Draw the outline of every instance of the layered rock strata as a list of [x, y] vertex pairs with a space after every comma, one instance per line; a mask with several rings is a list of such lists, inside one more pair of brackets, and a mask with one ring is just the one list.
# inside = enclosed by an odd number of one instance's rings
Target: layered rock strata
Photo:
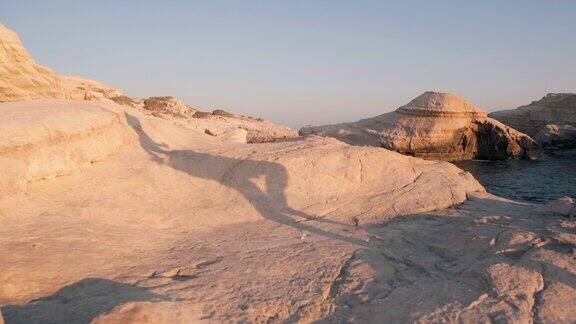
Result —
[[315, 134], [334, 137], [353, 145], [362, 145], [379, 146], [405, 154], [429, 159], [452, 160], [480, 159], [499, 160], [510, 158], [538, 158], [539, 150], [535, 142], [528, 136], [487, 117], [486, 112], [460, 97], [450, 93], [427, 92], [393, 112], [356, 122], [333, 125], [306, 127], [300, 130], [300, 135]]
[[80, 101], [52, 100], [54, 101], [28, 101], [0, 104], [0, 168], [2, 172], [0, 179], [0, 196], [24, 190], [29, 182], [52, 178], [73, 173], [92, 163], [103, 160], [131, 141], [130, 133], [121, 116], [95, 103]]

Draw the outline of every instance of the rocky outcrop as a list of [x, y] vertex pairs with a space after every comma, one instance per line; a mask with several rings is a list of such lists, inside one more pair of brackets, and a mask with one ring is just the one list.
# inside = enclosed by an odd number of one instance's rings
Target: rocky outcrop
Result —
[[118, 104], [138, 109], [159, 118], [170, 119], [178, 119], [181, 124], [188, 126], [203, 133], [211, 133], [225, 140], [242, 141], [250, 143], [268, 142], [282, 140], [299, 136], [296, 132], [286, 127], [277, 125], [259, 118], [244, 117], [235, 115], [220, 109], [216, 110], [212, 113], [200, 111], [171, 96], [157, 97], [150, 97], [145, 99], [133, 98], [124, 95], [120, 90], [107, 86], [95, 81], [74, 77], [57, 75], [49, 69], [37, 64], [24, 47], [16, 34], [0, 24], [0, 102], [19, 101], [37, 99], [68, 99], [105, 101], [112, 100]]
[[553, 216], [572, 217], [576, 217], [576, 202], [570, 197], [562, 197], [550, 202], [545, 205], [541, 207], [541, 211], [546, 214], [549, 214]]
[[[75, 88], [82, 87], [81, 93], [98, 93], [119, 103], [58, 100], [0, 103], [0, 322], [14, 323], [237, 322], [559, 322], [571, 322], [576, 316], [572, 301], [576, 298], [576, 286], [574, 201], [567, 197], [542, 208], [489, 196], [471, 175], [446, 162], [422, 160], [379, 148], [351, 146], [331, 138], [314, 136], [276, 143], [246, 144], [293, 134], [263, 120], [218, 111], [201, 114], [204, 118], [187, 118], [183, 104], [172, 98], [154, 98], [148, 101], [130, 98], [92, 82], [77, 80]], [[523, 149], [523, 135], [492, 121], [482, 125], [485, 115], [466, 103], [437, 105], [436, 95], [415, 102], [429, 108], [406, 107], [395, 115], [405, 128], [389, 127], [395, 131], [409, 133], [419, 143], [436, 143], [456, 130], [461, 155], [466, 155], [471, 142], [479, 151], [519, 153], [510, 145], [511, 137]], [[3, 90], [12, 99], [38, 95], [50, 98], [64, 94], [51, 83], [36, 83], [32, 88], [11, 80]], [[369, 128], [348, 128], [359, 136], [342, 138], [385, 142]], [[388, 141], [399, 143], [403, 137], [389, 133]]]
[[9, 101], [56, 98], [63, 99], [98, 100], [122, 95], [122, 91], [103, 85], [99, 82], [73, 77], [61, 76], [56, 74], [49, 69], [37, 64], [22, 44], [17, 34], [0, 24], [0, 102]]
[[[85, 289], [106, 295], [124, 287], [102, 279], [117, 275], [129, 268], [142, 270], [145, 277], [186, 277], [189, 270], [156, 272], [148, 266], [157, 267], [165, 261], [162, 251], [178, 251], [163, 245], [169, 241], [177, 246], [180, 234], [246, 224], [260, 228], [256, 221], [298, 231], [302, 235], [317, 235], [362, 243], [361, 240], [317, 226], [316, 222], [352, 228], [405, 214], [444, 208], [463, 202], [469, 193], [483, 191], [482, 186], [469, 174], [448, 163], [422, 160], [375, 148], [350, 146], [337, 140], [312, 136], [301, 140], [247, 145], [222, 140], [124, 106], [82, 101], [0, 103], [0, 137], [3, 141], [0, 161], [3, 196], [0, 200], [1, 219], [0, 252], [9, 266], [0, 270], [0, 305], [6, 305], [27, 300], [56, 292], [58, 286], [86, 279], [75, 287], [60, 291], [64, 295]], [[146, 259], [156, 253], [156, 261], [144, 267], [125, 267], [130, 263]], [[11, 320], [19, 316], [15, 308], [3, 308], [2, 312]], [[34, 237], [42, 238], [42, 250], [34, 248]], [[12, 186], [10, 179], [27, 182], [29, 186]], [[198, 261], [198, 269], [219, 261]], [[54, 311], [50, 316], [77, 316]], [[125, 242], [130, 238], [138, 238], [139, 243]], [[17, 249], [12, 244], [26, 242]], [[125, 243], [116, 240], [119, 233]], [[73, 240], [74, 250], [68, 247]]]
[[539, 100], [512, 110], [505, 110], [491, 113], [489, 116], [534, 137], [544, 148], [551, 149], [557, 149], [576, 148], [576, 94], [568, 93], [550, 93]]
[[123, 95], [119, 96], [109, 98], [116, 103], [122, 105], [141, 109], [149, 113], [154, 116], [159, 117], [191, 118], [200, 112], [196, 109], [187, 105], [180, 100], [171, 96], [163, 96], [151, 97], [143, 99], [137, 98], [133, 98]]
[[[222, 140], [126, 106], [78, 101], [66, 108], [27, 107], [22, 103], [0, 104], [1, 121], [15, 120], [0, 127], [0, 139], [9, 139], [1, 147], [12, 147], [11, 162], [0, 162], [4, 179], [6, 167], [19, 164], [42, 165], [74, 153], [75, 144], [94, 137], [80, 146], [85, 149], [111, 148], [105, 159], [86, 165], [73, 175], [44, 179], [37, 177], [27, 186], [0, 198], [0, 306], [6, 322], [76, 323], [233, 321], [244, 322], [436, 322], [460, 320], [464, 322], [570, 322], [576, 315], [572, 302], [576, 298], [575, 223], [572, 217], [575, 202], [567, 198], [544, 207], [510, 201], [486, 194], [471, 175], [446, 162], [422, 160], [379, 148], [351, 146], [331, 138], [312, 136], [291, 141], [247, 145]], [[128, 138], [122, 145], [112, 145], [115, 137]]]
[[179, 124], [198, 131], [205, 134], [236, 142], [251, 143], [257, 143], [272, 142], [297, 137], [298, 135], [295, 131], [287, 127], [275, 124], [260, 118], [241, 116], [219, 109], [210, 112], [200, 111], [185, 104], [181, 101], [173, 97], [152, 97], [145, 99], [132, 98], [125, 96], [112, 97], [111, 100], [121, 105], [137, 108], [144, 113], [153, 115], [153, 116], [175, 121]]
[[179, 117], [186, 118], [190, 118], [197, 110], [186, 105], [179, 100], [170, 96], [165, 97], [151, 97], [143, 100], [143, 108], [157, 114], [170, 114]]
[[540, 157], [542, 153], [538, 146], [532, 138], [495, 120], [487, 119], [484, 121], [478, 121], [474, 123], [477, 127], [477, 131], [475, 135], [477, 144], [474, 159], [495, 160], [504, 160], [513, 157], [513, 158], [536, 159]]
[[212, 111], [212, 115], [218, 116], [229, 117], [234, 117], [234, 114], [231, 113], [221, 109], [217, 109]]
[[107, 109], [100, 104], [77, 101], [55, 100], [51, 101], [34, 101], [7, 103], [0, 104], [0, 168], [2, 172], [0, 179], [0, 196], [24, 190], [29, 182], [52, 178], [73, 173], [94, 162], [103, 160], [131, 141], [130, 133], [121, 116]]
[[482, 159], [499, 160], [510, 158], [526, 158], [531, 159], [539, 157], [539, 149], [530, 137], [487, 117], [486, 112], [460, 97], [449, 93], [427, 92], [393, 112], [351, 123], [324, 126], [306, 127], [300, 130], [300, 135], [315, 134], [334, 137], [353, 145], [381, 146], [405, 154], [429, 159], [452, 160]]
[[[139, 148], [152, 157], [176, 158], [185, 150], [189, 150], [192, 170], [179, 170], [181, 161], [172, 161], [177, 172], [213, 173], [216, 165], [225, 162], [211, 177], [218, 179], [226, 173], [230, 179], [245, 177], [242, 172], [262, 172], [262, 176], [269, 177], [263, 187], [282, 185], [280, 195], [289, 195], [296, 205], [311, 207], [316, 199], [328, 199], [332, 195], [348, 195], [339, 199], [343, 202], [351, 198], [350, 190], [361, 192], [368, 190], [374, 193], [402, 187], [411, 188], [412, 193], [404, 206], [401, 201], [395, 201], [393, 210], [398, 211], [447, 205], [464, 200], [467, 191], [481, 190], [480, 186], [469, 174], [465, 174], [451, 164], [430, 162], [403, 156], [392, 152], [370, 148], [352, 147], [335, 140], [312, 137], [306, 140], [285, 142], [263, 146], [247, 146], [219, 141], [209, 134], [199, 133], [166, 120], [154, 118], [114, 104], [54, 100], [48, 101], [5, 103], [0, 105], [2, 125], [2, 157], [6, 159], [3, 167], [22, 165], [25, 181], [33, 181], [65, 174], [83, 164], [100, 160], [138, 136], [140, 140]], [[442, 173], [442, 179], [452, 184], [452, 190], [445, 189], [433, 178]], [[248, 136], [246, 130], [235, 128], [243, 134], [233, 132], [222, 134], [235, 139]], [[178, 143], [179, 153], [173, 156], [166, 149], [171, 142]], [[142, 128], [144, 122], [160, 137], [154, 140]], [[437, 190], [434, 198], [417, 195], [420, 190]], [[213, 156], [204, 150], [215, 150], [210, 146], [219, 147], [222, 156]], [[243, 163], [238, 169], [228, 162], [247, 160], [255, 161]], [[413, 207], [407, 202], [413, 199], [426, 199]], [[384, 207], [372, 216], [387, 214]], [[388, 200], [374, 203], [381, 206], [388, 206]], [[389, 166], [375, 162], [389, 159]], [[269, 155], [277, 162], [268, 164]], [[123, 115], [136, 117], [128, 117], [129, 128]], [[131, 136], [127, 135], [127, 127], [131, 130]], [[355, 200], [360, 201], [366, 199], [359, 196]], [[279, 183], [272, 182], [277, 175]], [[379, 176], [390, 173], [385, 179]]]
[[58, 76], [63, 80], [72, 86], [74, 90], [72, 91], [79, 91], [84, 95], [77, 98], [73, 96], [66, 99], [74, 99], [95, 100], [99, 101], [123, 95], [123, 92], [120, 90], [103, 84], [97, 81], [82, 78], [78, 77], [64, 76]]
[[542, 147], [549, 149], [569, 149], [576, 148], [576, 126], [568, 125], [547, 125], [534, 135], [534, 140], [538, 142]]

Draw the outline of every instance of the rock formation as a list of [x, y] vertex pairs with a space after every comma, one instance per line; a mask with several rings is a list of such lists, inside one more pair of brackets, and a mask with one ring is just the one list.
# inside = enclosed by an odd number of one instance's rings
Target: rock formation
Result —
[[125, 96], [112, 97], [111, 100], [121, 105], [139, 109], [140, 111], [153, 116], [169, 120], [177, 121], [178, 124], [198, 131], [205, 134], [236, 142], [249, 143], [255, 143], [272, 142], [297, 137], [298, 135], [295, 131], [287, 127], [272, 123], [261, 118], [257, 118], [242, 116], [238, 116], [223, 110], [216, 110], [212, 113], [198, 110], [187, 105], [181, 101], [173, 97], [152, 97], [145, 99], [132, 98]]
[[[574, 200], [566, 197], [542, 207], [493, 197], [469, 174], [446, 162], [427, 161], [379, 148], [352, 146], [332, 138], [316, 136], [249, 146], [246, 142], [273, 141], [292, 132], [263, 120], [235, 115], [224, 111], [199, 112], [170, 97], [129, 98], [89, 80], [74, 81], [75, 87], [63, 86], [63, 79], [29, 64], [34, 73], [2, 79], [2, 93], [9, 102], [32, 98], [74, 98], [78, 88], [82, 99], [99, 98], [99, 102], [80, 100], [38, 100], [0, 103], [0, 323], [74, 323], [303, 322], [571, 322], [576, 316], [575, 209]], [[481, 150], [508, 151], [512, 130], [492, 121], [470, 104], [441, 99], [446, 95], [429, 95], [393, 114], [401, 126], [389, 128], [409, 133], [414, 139], [438, 141], [462, 125], [476, 129], [465, 136], [477, 136], [474, 146]], [[358, 137], [342, 137], [347, 140], [400, 142], [401, 137], [380, 137], [371, 128], [347, 127]], [[519, 135], [514, 140], [520, 143], [525, 137]]]
[[111, 97], [110, 99], [118, 104], [143, 109], [150, 112], [153, 115], [157, 117], [170, 116], [180, 118], [190, 118], [199, 111], [185, 104], [181, 101], [171, 96], [155, 97], [150, 97], [145, 99], [131, 98], [123, 95], [121, 96]]
[[381, 146], [405, 154], [429, 159], [452, 160], [480, 159], [499, 160], [510, 158], [536, 158], [540, 155], [537, 146], [530, 137], [487, 117], [486, 112], [460, 97], [449, 93], [427, 92], [393, 112], [352, 123], [322, 126], [306, 127], [300, 130], [300, 135], [315, 134], [334, 137], [353, 145]]
[[[42, 176], [30, 177], [28, 172], [14, 172], [28, 183], [0, 196], [0, 256], [0, 309], [7, 323], [68, 322], [88, 323], [232, 321], [420, 322], [458, 321], [471, 322], [568, 322], [576, 316], [572, 301], [576, 297], [575, 224], [573, 200], [567, 199], [542, 207], [509, 201], [483, 193], [483, 188], [468, 174], [445, 162], [422, 160], [379, 148], [351, 146], [334, 139], [314, 136], [292, 141], [246, 145], [222, 140], [121, 105], [81, 101], [0, 103], [1, 169], [33, 170]], [[52, 163], [73, 166], [64, 172]]]
[[568, 93], [550, 93], [539, 100], [512, 110], [505, 110], [491, 113], [490, 117], [494, 118], [531, 136], [536, 140], [545, 148], [555, 149], [570, 148], [576, 148], [576, 94]]
[[234, 114], [233, 114], [221, 109], [215, 109], [217, 110], [213, 110], [212, 115], [227, 117], [234, 117]]
[[[2, 169], [19, 166], [13, 177], [27, 182], [50, 178], [76, 171], [91, 162], [97, 161], [115, 152], [122, 146], [125, 151], [137, 137], [140, 141], [140, 148], [156, 161], [161, 157], [170, 157], [167, 145], [178, 147], [175, 156], [190, 151], [190, 158], [199, 174], [217, 172], [212, 167], [223, 173], [210, 175], [216, 180], [228, 173], [229, 181], [233, 181], [234, 175], [229, 172], [262, 172], [262, 176], [266, 176], [268, 171], [279, 177], [283, 186], [282, 190], [300, 207], [312, 208], [316, 199], [323, 201], [335, 195], [341, 203], [356, 205], [366, 198], [354, 197], [366, 190], [378, 193], [372, 185], [385, 189], [407, 187], [413, 191], [408, 200], [426, 198], [416, 195], [420, 189], [414, 188], [415, 183], [427, 183], [426, 191], [434, 190], [436, 197], [417, 203], [413, 207], [396, 200], [392, 206], [388, 201], [374, 203], [398, 211], [443, 206], [463, 201], [467, 191], [475, 191], [481, 188], [472, 177], [449, 164], [441, 164], [419, 160], [383, 150], [351, 147], [335, 140], [313, 138], [303, 141], [282, 142], [275, 146], [255, 146], [232, 144], [165, 120], [151, 117], [134, 110], [111, 103], [97, 103], [58, 100], [46, 101], [5, 103], [0, 106], [0, 120], [2, 124]], [[392, 172], [384, 166], [373, 162], [384, 159], [392, 161], [397, 171], [403, 168], [408, 172], [380, 180], [380, 175]], [[442, 178], [453, 186], [452, 190], [442, 189], [447, 183], [435, 185], [433, 178], [437, 172], [444, 174]], [[147, 122], [152, 131], [162, 136], [153, 141], [148, 134], [143, 133], [141, 120]], [[254, 160], [236, 171], [233, 161]], [[180, 163], [187, 162], [176, 159], [172, 168], [182, 172], [192, 170], [180, 170]], [[264, 188], [277, 185], [267, 178]], [[209, 155], [212, 150], [220, 151], [217, 156]], [[271, 155], [276, 162], [268, 164]], [[352, 197], [350, 189], [358, 192]], [[353, 197], [358, 202], [353, 203], [349, 201]], [[385, 215], [384, 209], [376, 214]], [[219, 169], [216, 165], [225, 162]], [[314, 180], [308, 177], [321, 177]], [[3, 179], [11, 178], [5, 175]]]
[[534, 140], [538, 142], [542, 147], [549, 149], [569, 149], [576, 148], [576, 123], [574, 126], [566, 124], [567, 125], [547, 125], [542, 128], [539, 132], [534, 135]]
[[0, 102], [9, 101], [54, 98], [68, 99], [97, 100], [122, 95], [122, 91], [103, 85], [98, 82], [79, 78], [62, 76], [56, 74], [49, 69], [37, 64], [22, 44], [17, 34], [0, 24]]
[[541, 207], [542, 212], [548, 214], [557, 216], [568, 217], [576, 217], [576, 203], [573, 198], [567, 197], [562, 197], [550, 202], [545, 205]]
[[[170, 96], [141, 99], [128, 97], [119, 90], [102, 84], [96, 81], [73, 77], [57, 75], [49, 69], [37, 64], [22, 44], [17, 34], [0, 24], [0, 102], [40, 99], [68, 99], [105, 101], [109, 99], [119, 104], [143, 110], [157, 117], [168, 118], [189, 119], [181, 122], [203, 133], [210, 132], [224, 139], [230, 139], [234, 141], [242, 141], [241, 132], [246, 131], [245, 142], [253, 143], [268, 142], [292, 138], [298, 136], [296, 132], [286, 127], [277, 125], [259, 118], [237, 116], [222, 110], [215, 110], [214, 113], [201, 112]], [[195, 114], [203, 115], [207, 121], [191, 120]]]
[[104, 159], [115, 152], [130, 141], [130, 133], [119, 115], [96, 103], [79, 101], [54, 100], [50, 101], [24, 101], [0, 104], [0, 166], [2, 173], [0, 180], [0, 197], [26, 188], [29, 182], [52, 178], [76, 172], [85, 166]]

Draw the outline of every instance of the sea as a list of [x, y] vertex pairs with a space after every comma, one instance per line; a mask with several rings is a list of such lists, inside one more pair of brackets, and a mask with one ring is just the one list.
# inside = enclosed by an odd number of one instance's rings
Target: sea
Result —
[[473, 174], [478, 181], [491, 193], [499, 196], [521, 201], [536, 203], [545, 203], [564, 196], [568, 196], [576, 199], [576, 150], [571, 150], [548, 154], [538, 160], [533, 161], [525, 160], [490, 161], [475, 160], [455, 162], [458, 167]]

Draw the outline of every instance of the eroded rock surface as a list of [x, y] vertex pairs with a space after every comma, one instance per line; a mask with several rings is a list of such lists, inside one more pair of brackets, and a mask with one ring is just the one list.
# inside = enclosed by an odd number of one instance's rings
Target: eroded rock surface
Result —
[[[121, 105], [134, 108], [164, 119], [179, 119], [181, 123], [202, 133], [209, 132], [223, 139], [253, 143], [270, 142], [297, 137], [297, 132], [286, 127], [277, 125], [259, 118], [239, 116], [227, 112], [221, 109], [216, 110], [212, 113], [200, 111], [171, 96], [153, 97], [142, 99], [128, 97], [119, 90], [102, 84], [96, 81], [73, 77], [57, 75], [50, 69], [37, 64], [22, 44], [17, 34], [0, 24], [0, 102], [6, 102], [39, 99], [63, 99], [86, 100], [106, 102], [111, 100]], [[238, 135], [243, 132], [247, 132], [245, 138]]]
[[474, 197], [462, 205], [446, 211], [396, 218], [385, 224], [367, 228], [371, 248], [357, 250], [348, 263], [335, 298], [335, 303], [340, 306], [326, 321], [391, 322], [537, 322], [546, 323], [571, 322], [576, 314], [576, 307], [566, 300], [576, 296], [576, 267], [574, 241], [557, 239], [561, 237], [576, 237], [563, 218], [543, 212], [533, 206], [482, 194]]
[[275, 124], [260, 118], [241, 116], [219, 109], [210, 112], [200, 111], [183, 103], [183, 102], [173, 97], [152, 97], [145, 99], [132, 98], [125, 96], [110, 98], [115, 102], [121, 105], [137, 108], [144, 113], [148, 113], [156, 117], [175, 121], [179, 124], [200, 132], [226, 140], [243, 143], [259, 143], [280, 141], [297, 137], [298, 135], [295, 131], [287, 127]]
[[452, 160], [482, 159], [499, 160], [510, 158], [539, 158], [540, 152], [535, 142], [528, 136], [487, 117], [486, 112], [460, 97], [450, 93], [427, 92], [393, 112], [352, 123], [346, 123], [333, 125], [306, 127], [300, 130], [300, 135], [315, 134], [334, 137], [353, 145], [381, 146], [405, 154], [429, 159]]
[[[61, 79], [53, 83], [46, 73], [47, 81], [11, 80], [0, 88], [10, 101], [36, 97], [68, 97], [69, 90], [79, 89], [83, 99], [112, 97], [119, 103], [53, 100], [0, 104], [0, 323], [55, 323], [296, 322], [569, 322], [576, 318], [575, 204], [571, 198], [564, 198], [545, 206], [523, 204], [487, 195], [481, 185], [469, 174], [446, 162], [422, 160], [379, 148], [351, 146], [334, 139], [314, 136], [284, 142], [249, 145], [244, 142], [274, 141], [287, 129], [275, 134], [268, 122], [219, 111], [192, 118], [177, 99], [157, 96], [147, 110], [141, 100], [122, 96], [89, 80], [76, 80], [74, 88], [59, 88]], [[434, 100], [424, 98], [425, 110], [409, 109], [396, 113], [435, 129], [413, 137], [435, 139], [436, 134], [451, 133], [464, 120], [479, 121], [486, 117], [468, 104], [433, 105]], [[471, 132], [461, 131], [458, 140], [489, 133], [489, 142], [475, 141], [477, 149], [513, 151], [510, 137], [522, 148], [523, 135], [492, 122]], [[359, 137], [341, 136], [382, 143], [382, 136], [375, 136], [372, 128], [348, 127]], [[451, 118], [452, 122], [431, 124], [427, 118]], [[458, 156], [467, 154], [463, 145]]]
[[[129, 139], [100, 162], [84, 164], [84, 159], [67, 161], [82, 164], [73, 174], [47, 179], [28, 179], [28, 184], [0, 198], [0, 253], [3, 257], [0, 273], [0, 305], [7, 322], [90, 321], [101, 315], [116, 319], [148, 312], [163, 316], [171, 309], [185, 308], [180, 314], [213, 312], [212, 319], [240, 318], [235, 308], [253, 319], [271, 316], [285, 319], [300, 312], [298, 308], [316, 307], [317, 294], [324, 294], [326, 286], [356, 245], [365, 246], [366, 240], [354, 233], [362, 226], [401, 215], [445, 208], [465, 201], [467, 194], [484, 191], [472, 176], [445, 162], [426, 161], [375, 148], [350, 146], [331, 138], [311, 137], [299, 140], [251, 145], [224, 141], [123, 106], [78, 101], [45, 114], [47, 107], [23, 109], [15, 103], [1, 105], [3, 114], [13, 113], [16, 121], [29, 113], [32, 123], [22, 123], [24, 136], [0, 136], [8, 141], [6, 147], [40, 148], [29, 134], [39, 134], [37, 139], [52, 141], [42, 154], [23, 153], [2, 165], [44, 165], [55, 157], [66, 156], [74, 140], [84, 140], [121, 134]], [[168, 289], [182, 292], [181, 297], [151, 290], [173, 284], [182, 284]], [[100, 125], [100, 121], [118, 126], [101, 128], [98, 132], [83, 132], [87, 125]], [[194, 281], [205, 273], [209, 287]], [[211, 305], [211, 300], [219, 300], [228, 306]], [[166, 301], [148, 307], [146, 302]], [[162, 317], [168, 323], [176, 317]], [[71, 111], [77, 115], [70, 120]]]
[[22, 44], [17, 34], [0, 24], [0, 102], [9, 101], [56, 98], [61, 99], [100, 100], [112, 97], [122, 95], [121, 91], [91, 80], [74, 77], [61, 76], [56, 74], [48, 68], [37, 64]]
[[[147, 321], [157, 323], [204, 321], [237, 321], [260, 322], [274, 321], [369, 322], [540, 322], [547, 323], [570, 322], [576, 315], [576, 309], [571, 301], [576, 297], [575, 220], [544, 212], [532, 205], [513, 202], [485, 194], [473, 195], [471, 200], [450, 209], [396, 217], [382, 223], [357, 226], [332, 219], [319, 218], [286, 223], [260, 218], [253, 221], [195, 229], [191, 224], [199, 218], [194, 210], [177, 210], [169, 193], [163, 195], [164, 211], [154, 208], [133, 218], [134, 206], [123, 204], [124, 214], [93, 210], [98, 202], [87, 197], [81, 205], [73, 204], [80, 196], [73, 192], [66, 206], [47, 211], [62, 203], [61, 198], [33, 214], [27, 204], [18, 224], [3, 222], [0, 251], [9, 250], [2, 273], [2, 311], [8, 323], [71, 322], [118, 323]], [[5, 234], [16, 229], [23, 231], [17, 240]], [[207, 204], [202, 196], [194, 195], [197, 204]], [[36, 198], [47, 198], [44, 193], [34, 192]], [[62, 192], [66, 192], [75, 181], [68, 182]], [[236, 217], [242, 214], [231, 211], [227, 217]], [[29, 218], [44, 212], [34, 223]], [[8, 221], [16, 217], [9, 209]], [[61, 215], [56, 223], [50, 215]]]
[[[483, 193], [482, 187], [470, 176], [449, 163], [421, 160], [378, 148], [350, 146], [334, 139], [313, 136], [298, 140], [252, 145], [224, 141], [117, 104], [82, 107], [91, 103], [78, 101], [73, 108], [79, 112], [75, 123], [69, 124], [69, 108], [53, 109], [50, 120], [40, 119], [41, 139], [53, 133], [50, 149], [42, 155], [24, 154], [23, 162], [39, 164], [61, 154], [75, 137], [49, 130], [62, 130], [114, 120], [121, 129], [106, 127], [99, 134], [125, 134], [129, 140], [102, 161], [84, 165], [74, 174], [29, 182], [27, 186], [0, 198], [0, 308], [7, 323], [90, 322], [94, 323], [223, 321], [426, 322], [570, 322], [576, 315], [572, 301], [576, 296], [576, 219], [571, 217], [574, 201], [567, 197], [545, 207], [509, 201]], [[33, 116], [42, 113], [41, 107], [28, 110], [7, 106], [0, 111], [12, 111], [23, 120], [23, 110]], [[10, 146], [35, 147], [27, 144], [28, 136], [1, 136], [10, 139]]]
[[506, 110], [490, 113], [491, 117], [534, 137], [544, 148], [557, 149], [576, 148], [576, 94], [568, 93], [550, 93], [539, 100], [512, 110]]
[[160, 113], [171, 114], [180, 117], [190, 118], [197, 110], [184, 104], [184, 103], [177, 99], [173, 97], [151, 97], [143, 100], [143, 109], [151, 111], [154, 113]]
[[73, 173], [94, 162], [103, 160], [134, 139], [122, 116], [107, 109], [102, 104], [81, 101], [52, 100], [54, 101], [24, 101], [0, 104], [0, 168], [2, 172], [0, 179], [0, 196], [23, 190], [29, 182], [46, 179]]

